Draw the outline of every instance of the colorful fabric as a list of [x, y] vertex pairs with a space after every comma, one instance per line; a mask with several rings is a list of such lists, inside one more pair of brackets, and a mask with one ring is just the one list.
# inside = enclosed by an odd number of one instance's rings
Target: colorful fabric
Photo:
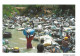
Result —
[[32, 48], [32, 44], [31, 43], [27, 43], [27, 49]]
[[27, 49], [32, 48], [32, 47], [31, 41], [33, 40], [33, 36], [28, 38], [26, 36], [27, 42]]

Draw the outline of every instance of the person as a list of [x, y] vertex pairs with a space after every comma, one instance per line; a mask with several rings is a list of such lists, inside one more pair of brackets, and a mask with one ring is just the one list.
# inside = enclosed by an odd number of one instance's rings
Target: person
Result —
[[35, 30], [33, 29], [26, 28], [23, 30], [23, 34], [26, 36], [27, 44], [27, 49], [32, 48], [31, 40], [32, 41], [33, 40], [35, 33], [34, 34]]
[[37, 52], [39, 53], [43, 53], [44, 51], [44, 44], [43, 46], [44, 40], [42, 38], [40, 41], [40, 44], [37, 45]]
[[34, 24], [32, 20], [30, 22], [30, 27], [32, 24], [32, 28], [34, 28]]
[[64, 39], [62, 41], [62, 49], [64, 53], [68, 52], [69, 50], [69, 46], [68, 48], [69, 44], [68, 37], [64, 37]]
[[58, 46], [55, 45], [57, 44], [53, 45], [53, 46], [50, 51], [52, 53], [60, 53], [60, 50]]
[[59, 29], [60, 37], [62, 39], [63, 27], [64, 26], [60, 26], [60, 31]]
[[27, 32], [28, 36], [26, 36], [27, 42], [27, 49], [32, 48], [31, 40], [32, 41], [34, 37], [34, 36], [29, 34], [28, 30]]

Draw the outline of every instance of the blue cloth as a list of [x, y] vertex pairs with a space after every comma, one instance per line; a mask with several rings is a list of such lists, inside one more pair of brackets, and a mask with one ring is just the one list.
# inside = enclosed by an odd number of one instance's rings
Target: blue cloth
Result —
[[30, 35], [28, 34], [33, 35], [35, 31], [36, 30], [32, 29], [29, 34], [25, 31], [29, 29], [27, 28], [23, 30], [23, 34], [26, 36]]
[[27, 33], [25, 29], [23, 30], [23, 34], [27, 36]]
[[62, 49], [64, 53], [69, 51], [70, 48], [68, 47], [63, 47], [62, 45]]

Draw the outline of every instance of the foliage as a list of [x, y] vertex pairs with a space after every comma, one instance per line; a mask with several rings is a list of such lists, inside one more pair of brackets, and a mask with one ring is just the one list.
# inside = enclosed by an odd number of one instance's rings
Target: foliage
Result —
[[[28, 15], [30, 12], [30, 15], [36, 15], [42, 13], [43, 13], [43, 6], [44, 8], [47, 7], [47, 8], [51, 6], [52, 9], [50, 9], [52, 13], [54, 13], [58, 16], [62, 16], [63, 14], [70, 15], [71, 14], [75, 16], [75, 5], [3, 5], [3, 17], [7, 17], [5, 16], [10, 17], [15, 16], [15, 12], [14, 14], [15, 11], [19, 16], [19, 14], [22, 15]], [[26, 9], [21, 11], [16, 9], [15, 7], [26, 7]], [[31, 12], [32, 9], [33, 12]]]
[[19, 14], [19, 12], [14, 6], [10, 5], [3, 5], [3, 17], [5, 18], [9, 17], [13, 17], [15, 14]]
[[63, 14], [70, 15], [71, 14], [75, 16], [75, 5], [57, 5], [53, 7], [56, 8], [52, 11], [59, 16], [63, 16]]

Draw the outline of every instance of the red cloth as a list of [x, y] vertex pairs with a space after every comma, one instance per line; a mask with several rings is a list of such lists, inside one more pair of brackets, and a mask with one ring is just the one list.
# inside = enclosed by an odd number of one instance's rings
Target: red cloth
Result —
[[34, 36], [27, 38], [26, 36], [27, 42], [27, 50], [28, 48], [32, 48], [31, 40], [32, 41], [33, 40]]

